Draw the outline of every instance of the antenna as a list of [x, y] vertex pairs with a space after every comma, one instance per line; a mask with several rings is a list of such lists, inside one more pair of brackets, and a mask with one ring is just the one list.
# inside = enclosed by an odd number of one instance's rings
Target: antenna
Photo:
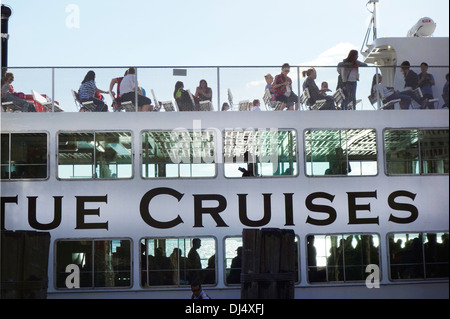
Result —
[[373, 41], [377, 39], [377, 22], [376, 17], [377, 19], [376, 10], [376, 4], [380, 1], [378, 0], [369, 0], [366, 5], [366, 7], [370, 4], [374, 5], [373, 6], [373, 10], [371, 12], [368, 8], [369, 11], [372, 15], [369, 25], [360, 51], [363, 55], [368, 52], [363, 49], [368, 46], [368, 43], [370, 35], [371, 29], [373, 34], [372, 38], [372, 42]]

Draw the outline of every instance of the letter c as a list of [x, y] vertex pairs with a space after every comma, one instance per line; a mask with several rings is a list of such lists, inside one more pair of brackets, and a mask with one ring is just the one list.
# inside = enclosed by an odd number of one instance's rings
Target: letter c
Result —
[[143, 220], [150, 226], [156, 228], [162, 229], [166, 229], [174, 227], [183, 222], [182, 218], [178, 215], [175, 219], [167, 222], [162, 222], [155, 219], [150, 215], [149, 208], [149, 204], [152, 199], [156, 196], [164, 194], [174, 196], [179, 202], [184, 195], [171, 188], [159, 187], [161, 188], [156, 188], [149, 191], [142, 197], [140, 204], [140, 213]]

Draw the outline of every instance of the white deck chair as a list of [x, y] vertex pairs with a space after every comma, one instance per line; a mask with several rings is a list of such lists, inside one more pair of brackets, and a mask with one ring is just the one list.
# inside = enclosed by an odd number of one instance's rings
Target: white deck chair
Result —
[[162, 105], [162, 101], [160, 105], [160, 103], [157, 99], [155, 93], [153, 89], [151, 89], [151, 93], [154, 101], [154, 106], [155, 104], [156, 111], [159, 111]]
[[127, 112], [135, 112], [136, 110], [136, 108], [132, 101], [125, 101], [121, 102], [120, 108]]
[[178, 107], [176, 103], [175, 104], [171, 101], [163, 101], [165, 102], [161, 102], [163, 109], [164, 107], [165, 112], [179, 112]]
[[12, 101], [6, 101], [8, 102], [3, 102], [1, 103], [2, 107], [2, 111], [4, 110], [10, 112], [20, 112], [22, 111], [22, 107], [18, 105], [14, 104], [14, 102]]
[[357, 99], [356, 102], [355, 108], [353, 108], [353, 101], [349, 102], [348, 107], [348, 109], [352, 109], [356, 110], [356, 106], [361, 102], [363, 101], [361, 99]]
[[[415, 93], [418, 97], [423, 98], [423, 94], [421, 89], [422, 88], [418, 87], [414, 90], [413, 89], [414, 95]], [[428, 104], [431, 103], [433, 104], [433, 107], [435, 103], [438, 102], [438, 99], [436, 98], [432, 99], [430, 99], [428, 100]]]
[[[395, 99], [390, 101], [386, 103], [383, 102], [384, 98], [384, 96], [380, 90], [379, 94], [381, 106], [381, 108], [379, 109], [386, 110], [394, 109], [395, 104], [400, 102], [402, 100], [400, 99]], [[368, 98], [373, 107], [376, 108], [377, 99], [375, 95], [372, 95], [368, 96]]]
[[58, 103], [56, 102], [47, 101], [47, 99], [34, 90], [31, 90], [32, 96], [34, 101], [40, 104], [48, 110], [52, 111], [52, 107], [54, 107], [54, 111], [56, 112], [60, 112], [64, 111], [60, 108]]
[[239, 111], [249, 111], [249, 107], [250, 101], [248, 100], [244, 100], [239, 102]]
[[339, 90], [338, 88], [334, 94], [333, 93], [333, 98], [336, 106], [340, 108], [341, 108], [342, 103], [345, 101], [345, 96], [342, 89], [340, 87]]
[[201, 101], [199, 102], [200, 110], [201, 111], [212, 111], [212, 105], [211, 101], [207, 100], [208, 101]]
[[[248, 100], [243, 100], [238, 103], [238, 110], [241, 111], [249, 111], [249, 105], [250, 101]], [[230, 89], [228, 89], [228, 100], [230, 105], [230, 109], [234, 108], [233, 107], [233, 96]]]
[[306, 96], [304, 90], [301, 95], [299, 100], [301, 107], [303, 110], [307, 110], [308, 108], [307, 104], [308, 98], [307, 94]]
[[271, 94], [269, 90], [270, 89], [266, 89], [264, 95], [263, 94], [263, 99], [265, 106], [266, 110], [272, 110], [271, 103]]
[[265, 104], [266, 110], [280, 110], [281, 106], [282, 106], [282, 102], [276, 101], [271, 101], [272, 96], [269, 89], [266, 89], [263, 98], [263, 100]]
[[230, 89], [228, 87], [227, 93], [229, 105], [230, 106], [230, 110], [234, 109], [233, 108], [233, 97]]
[[194, 107], [194, 110], [196, 105], [196, 104], [193, 96], [189, 89], [187, 91], [190, 97], [192, 103]]
[[80, 108], [81, 110], [82, 105], [77, 96], [77, 94], [72, 88], [71, 91], [75, 104], [75, 105], [79, 112]]
[[[117, 110], [120, 111], [131, 112], [135, 112], [135, 106], [132, 101], [123, 101], [125, 102], [121, 102], [120, 105], [117, 106]], [[115, 99], [114, 96], [110, 90], [109, 92], [110, 97], [112, 100], [114, 104]], [[91, 103], [89, 102], [85, 102], [84, 101], [83, 106], [85, 106], [85, 103]], [[95, 106], [94, 104], [92, 112], [94, 109], [95, 111]]]
[[72, 94], [76, 105], [79, 110], [83, 107], [88, 111], [91, 112], [95, 111], [96, 106], [95, 105], [93, 102], [94, 101], [81, 102], [78, 98], [77, 94], [72, 88]]
[[[322, 107], [326, 102], [326, 100], [324, 99], [320, 100], [316, 100], [314, 104], [314, 105], [309, 106], [310, 110], [320, 110]], [[305, 101], [305, 104], [307, 104], [307, 102], [310, 98], [310, 94], [308, 88], [305, 88], [303, 92], [304, 97]]]

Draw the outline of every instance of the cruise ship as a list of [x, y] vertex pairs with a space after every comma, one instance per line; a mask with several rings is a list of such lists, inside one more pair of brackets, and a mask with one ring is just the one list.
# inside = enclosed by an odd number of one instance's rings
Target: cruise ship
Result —
[[[180, 112], [173, 101], [161, 102], [159, 112], [136, 112], [136, 105], [123, 112], [58, 112], [57, 97], [47, 103], [33, 100], [44, 112], [8, 112], [9, 106], [2, 102], [1, 125], [1, 174], [2, 298], [17, 298], [20, 283], [25, 281], [46, 289], [46, 298], [147, 298], [188, 299], [195, 278], [213, 299], [241, 299], [241, 263], [244, 229], [290, 229], [295, 235], [294, 298], [316, 298], [449, 298], [449, 269], [449, 111], [439, 93], [432, 109], [420, 109], [415, 101], [407, 111], [394, 104], [392, 109], [385, 109], [382, 97], [370, 102], [366, 96], [358, 97], [371, 108], [350, 110], [316, 110], [303, 99], [305, 91], [293, 88], [299, 98], [297, 110], [279, 110], [261, 97], [262, 112], [243, 111], [249, 103], [233, 101], [233, 89], [217, 80], [220, 94], [207, 111]], [[419, 34], [434, 21], [423, 17], [410, 35], [400, 38], [375, 38], [360, 51], [369, 67], [359, 70], [369, 80], [377, 73], [383, 74], [383, 85], [401, 89], [405, 83], [399, 65], [407, 59], [417, 74], [424, 55], [436, 82], [435, 92], [441, 92], [448, 69], [449, 39]], [[44, 256], [44, 266], [19, 279], [6, 278], [16, 270], [6, 270], [34, 265]], [[23, 233], [23, 246], [29, 245], [31, 257], [21, 258], [17, 247], [6, 243]], [[231, 111], [219, 111], [223, 101], [230, 103]], [[262, 77], [274, 67], [257, 67]], [[47, 244], [37, 244], [40, 234], [47, 234]], [[146, 66], [137, 68], [138, 77], [145, 73]], [[292, 70], [305, 69], [309, 66], [291, 66]], [[147, 92], [156, 106], [155, 95]], [[371, 86], [368, 80], [359, 86]]]

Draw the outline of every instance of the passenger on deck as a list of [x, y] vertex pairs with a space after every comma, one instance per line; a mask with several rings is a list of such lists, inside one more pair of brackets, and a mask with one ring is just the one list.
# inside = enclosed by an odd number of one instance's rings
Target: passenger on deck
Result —
[[194, 97], [199, 101], [212, 101], [212, 89], [208, 87], [206, 80], [202, 79], [202, 81], [201, 79], [199, 85], [196, 89], [196, 91]]
[[302, 72], [303, 77], [307, 77], [303, 83], [303, 90], [308, 89], [310, 95], [310, 99], [306, 102], [310, 106], [314, 105], [317, 100], [321, 100], [325, 99], [326, 100], [325, 104], [321, 108], [321, 110], [335, 110], [336, 108], [333, 97], [325, 95], [326, 89], [319, 89], [315, 82], [317, 76], [317, 72], [314, 68], [310, 68], [306, 71]]
[[444, 105], [443, 103], [442, 108], [447, 107], [445, 108], [449, 108], [449, 73], [447, 73], [445, 77], [446, 81], [446, 82], [443, 87], [442, 96], [442, 97], [444, 101]]
[[228, 103], [226, 102], [224, 102], [222, 106], [221, 111], [229, 111], [230, 109], [230, 107]]
[[[387, 88], [381, 83], [382, 79], [382, 74], [375, 74], [373, 77], [371, 89], [371, 96], [376, 98], [377, 91], [377, 87], [383, 97], [383, 103], [386, 103], [392, 100], [398, 99], [402, 100], [399, 103], [401, 109], [408, 109], [411, 103], [411, 97], [393, 89], [394, 88]], [[388, 108], [393, 110], [394, 105]], [[378, 82], [377, 80], [378, 77]]]
[[331, 92], [331, 91], [328, 86], [328, 82], [324, 81], [321, 84], [321, 91], [320, 89], [321, 95], [327, 96], [327, 92]]
[[253, 108], [250, 110], [255, 111], [261, 111], [260, 104], [260, 103], [259, 99], [254, 99], [252, 105], [253, 103]]
[[419, 97], [416, 93], [415, 95], [414, 91], [418, 86], [418, 75], [412, 70], [410, 70], [410, 65], [409, 61], [404, 61], [401, 65], [401, 70], [404, 75], [405, 83], [404, 89], [400, 92], [409, 96], [420, 105], [420, 108], [425, 108], [428, 102], [428, 99], [424, 97]]
[[298, 97], [292, 90], [292, 80], [287, 76], [290, 71], [290, 66], [288, 63], [284, 63], [281, 68], [282, 70], [280, 74], [276, 76], [272, 86], [275, 93], [275, 97], [276, 101], [282, 102], [282, 106], [281, 106], [280, 110], [282, 110], [286, 107], [290, 110], [298, 110]]
[[273, 76], [269, 73], [264, 76], [266, 83], [265, 90], [269, 90], [270, 94], [271, 94], [270, 105], [272, 106], [276, 104], [276, 98], [275, 91], [273, 88]]
[[1, 98], [2, 102], [12, 102], [16, 105], [21, 107], [22, 112], [37, 112], [34, 106], [20, 97], [25, 95], [22, 93], [16, 93], [13, 88], [12, 83], [14, 80], [14, 73], [7, 71], [4, 76], [1, 80]]
[[[434, 99], [433, 94], [432, 86], [436, 85], [435, 84], [435, 81], [433, 75], [427, 72], [428, 70], [428, 64], [424, 62], [422, 62], [420, 66], [421, 68], [421, 73], [419, 73], [418, 78], [418, 85], [421, 89], [424, 98], [430, 99], [428, 100]], [[434, 109], [434, 105], [433, 103], [429, 103], [425, 106], [425, 108], [427, 107], [431, 109]]]
[[[95, 82], [95, 72], [91, 70], [86, 75], [82, 82], [78, 92], [81, 103], [82, 102], [92, 101], [96, 107], [94, 111], [97, 112], [107, 112], [109, 107], [98, 97], [101, 97], [100, 93], [107, 93], [109, 92], [98, 89]], [[79, 110], [82, 111], [84, 110]]]
[[[126, 70], [123, 77], [121, 77], [113, 78], [110, 83], [109, 90], [113, 95], [114, 97], [112, 107], [115, 111], [117, 108], [119, 104], [120, 106], [120, 85], [123, 78], [124, 77], [128, 74], [128, 70]], [[117, 93], [114, 93], [113, 89], [116, 84], [117, 84]]]
[[195, 110], [195, 106], [193, 104], [188, 92], [184, 90], [184, 86], [183, 82], [179, 81], [177, 81], [175, 85], [175, 87], [173, 95], [176, 102], [180, 111], [193, 111]]
[[138, 111], [142, 111], [144, 112], [148, 111], [152, 111], [151, 101], [148, 97], [144, 96], [141, 90], [138, 85], [135, 68], [128, 68], [128, 74], [123, 78], [121, 82], [120, 93], [121, 95], [120, 100], [122, 103], [128, 101], [132, 101], [136, 105], [135, 89], [138, 91], [138, 102], [137, 100], [138, 107]]
[[348, 105], [352, 102], [351, 109], [356, 110], [356, 97], [357, 81], [359, 81], [359, 67], [364, 67], [368, 64], [358, 61], [358, 50], [351, 50], [348, 55], [343, 61], [338, 64], [337, 71], [341, 76], [342, 81], [342, 85], [344, 89], [345, 100], [342, 104], [342, 109], [345, 110], [349, 109]]

